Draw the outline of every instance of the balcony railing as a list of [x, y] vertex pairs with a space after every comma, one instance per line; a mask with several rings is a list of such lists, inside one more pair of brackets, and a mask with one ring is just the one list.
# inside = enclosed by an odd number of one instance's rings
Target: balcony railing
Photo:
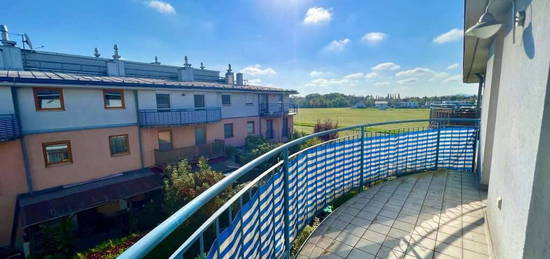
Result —
[[179, 162], [181, 160], [186, 159], [191, 161], [199, 159], [200, 157], [213, 158], [222, 157], [225, 153], [225, 144], [223, 140], [215, 140], [214, 143], [191, 146], [190, 147], [178, 148], [166, 151], [155, 150], [155, 158], [156, 164], [163, 165], [175, 163]]
[[[215, 212], [172, 254], [171, 258], [256, 258], [288, 258], [293, 240], [301, 230], [321, 211], [335, 199], [354, 189], [362, 190], [366, 186], [389, 177], [442, 168], [473, 172], [478, 136], [478, 120], [458, 120], [475, 122], [475, 126], [441, 127], [428, 127], [430, 120], [413, 120], [367, 124], [331, 130], [313, 134], [291, 141], [268, 152], [248, 163], [232, 173], [184, 206], [123, 253], [119, 258], [139, 258], [143, 257], [211, 200], [229, 187], [234, 187], [240, 178], [279, 156], [279, 161], [246, 185]], [[331, 135], [337, 133], [343, 136], [297, 152], [290, 156], [289, 151], [312, 138]], [[423, 123], [423, 127], [401, 128], [397, 125], [404, 123]], [[380, 131], [379, 127], [393, 127]]]
[[18, 138], [21, 134], [19, 126], [15, 114], [0, 114], [0, 141], [7, 141], [12, 140]]
[[260, 103], [260, 115], [263, 116], [279, 116], [289, 114], [296, 114], [297, 112], [297, 107], [292, 103]]
[[160, 110], [155, 109], [147, 110], [139, 110], [139, 125], [143, 127], [159, 127], [180, 126], [185, 125], [206, 123], [220, 121], [221, 119], [221, 107], [212, 107], [214, 108], [194, 109], [182, 109]]

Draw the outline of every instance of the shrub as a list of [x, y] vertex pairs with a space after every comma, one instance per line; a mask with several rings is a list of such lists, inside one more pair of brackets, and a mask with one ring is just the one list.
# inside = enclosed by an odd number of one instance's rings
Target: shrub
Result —
[[[321, 120], [317, 120], [316, 124], [314, 126], [314, 132], [316, 133], [334, 129], [338, 128], [338, 124], [336, 121], [336, 123], [329, 119], [322, 121]], [[330, 134], [325, 135], [318, 137], [321, 139], [325, 141], [326, 141], [337, 138], [338, 137], [338, 133], [332, 133]]]
[[74, 251], [74, 245], [75, 241], [74, 232], [75, 227], [73, 221], [73, 216], [64, 217], [64, 218], [54, 223], [44, 224], [40, 226], [42, 236], [41, 241], [41, 245], [45, 258], [70, 258]]
[[137, 233], [133, 233], [125, 237], [114, 239], [109, 240], [83, 253], [77, 253], [76, 258], [95, 259], [114, 259], [143, 236], [144, 234]]

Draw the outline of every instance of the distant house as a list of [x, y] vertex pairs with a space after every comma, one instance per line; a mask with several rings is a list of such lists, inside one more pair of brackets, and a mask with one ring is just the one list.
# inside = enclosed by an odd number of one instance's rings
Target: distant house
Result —
[[352, 106], [353, 109], [363, 109], [368, 107], [363, 103], [363, 102], [359, 102]]
[[388, 101], [375, 101], [375, 106], [377, 109], [384, 110], [388, 108], [389, 107], [388, 105]]
[[402, 101], [398, 103], [398, 107], [401, 108], [419, 108], [419, 106], [418, 102], [412, 101]]

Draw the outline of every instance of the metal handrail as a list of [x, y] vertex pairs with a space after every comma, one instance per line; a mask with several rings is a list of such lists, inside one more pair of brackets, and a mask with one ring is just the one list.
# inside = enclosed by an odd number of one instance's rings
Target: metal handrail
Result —
[[[278, 163], [288, 164], [288, 150], [293, 147], [302, 144], [307, 140], [343, 131], [347, 131], [357, 129], [361, 129], [361, 136], [364, 137], [364, 129], [368, 127], [381, 126], [385, 125], [406, 123], [429, 122], [434, 121], [446, 123], [451, 122], [472, 122], [479, 123], [479, 119], [456, 119], [447, 118], [443, 119], [424, 119], [393, 121], [361, 124], [347, 127], [329, 130], [312, 134], [293, 140], [266, 153], [251, 161], [233, 172], [208, 189], [185, 205], [148, 233], [132, 246], [119, 256], [119, 258], [142, 258], [155, 247], [160, 243], [190, 217], [207, 203], [215, 197], [233, 184], [240, 178], [258, 166], [272, 158], [276, 157], [280, 154], [284, 154], [284, 160]], [[222, 208], [228, 209], [233, 202], [240, 198], [247, 191], [243, 191], [232, 197]], [[276, 166], [282, 166], [278, 164], [263, 173], [252, 182], [256, 183], [263, 178]], [[209, 227], [206, 223], [212, 224], [211, 219], [201, 226], [202, 229]], [[196, 232], [191, 237], [195, 239], [183, 244], [189, 244], [196, 240]], [[219, 216], [222, 213], [218, 210], [215, 214]], [[186, 248], [182, 245], [178, 250]], [[249, 186], [247, 190], [253, 186]]]

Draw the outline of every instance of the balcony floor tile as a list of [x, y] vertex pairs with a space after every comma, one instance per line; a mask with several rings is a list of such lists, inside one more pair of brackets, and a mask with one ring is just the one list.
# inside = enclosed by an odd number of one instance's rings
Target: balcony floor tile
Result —
[[[339, 220], [325, 220], [319, 227], [305, 245], [298, 258], [488, 258], [489, 252], [484, 225], [485, 198], [486, 194], [476, 188], [476, 176], [471, 173], [450, 172], [432, 172], [409, 175], [372, 187], [353, 198], [328, 217], [337, 217]], [[323, 237], [319, 238], [316, 232], [325, 230]]]

